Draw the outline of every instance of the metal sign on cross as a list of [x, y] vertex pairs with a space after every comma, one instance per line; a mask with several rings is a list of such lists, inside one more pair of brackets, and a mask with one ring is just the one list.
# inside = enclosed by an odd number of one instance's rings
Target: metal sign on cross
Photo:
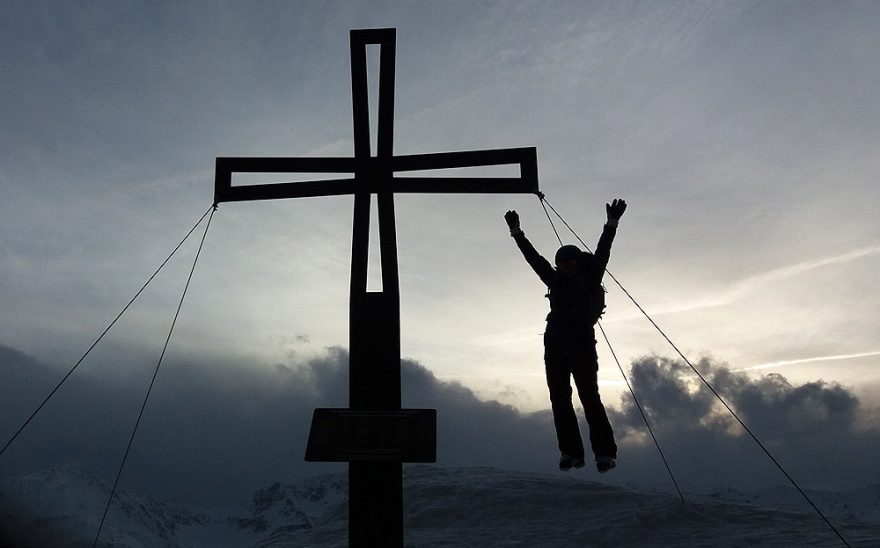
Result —
[[[393, 151], [394, 94], [396, 29], [351, 30], [350, 36], [354, 142], [354, 157], [220, 157], [216, 158], [215, 203], [224, 202], [340, 195], [354, 195], [354, 212], [350, 290], [349, 409], [316, 409], [306, 455], [309, 461], [347, 461], [349, 465], [349, 546], [403, 546], [403, 509], [402, 462], [434, 462], [436, 458], [436, 410], [401, 409], [399, 280], [393, 194], [398, 193], [538, 193], [536, 150], [532, 147], [394, 156]], [[232, 185], [232, 173], [352, 173], [351, 178], [247, 185]], [[519, 177], [405, 177], [397, 173], [495, 165], [519, 165]], [[379, 81], [376, 155], [371, 154], [366, 45], [379, 45]], [[382, 291], [367, 291], [370, 204], [373, 193], [377, 196]]]

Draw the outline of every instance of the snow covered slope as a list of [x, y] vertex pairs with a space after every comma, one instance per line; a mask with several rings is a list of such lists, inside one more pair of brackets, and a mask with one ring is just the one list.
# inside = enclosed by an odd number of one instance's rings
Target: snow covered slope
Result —
[[[694, 498], [684, 505], [671, 495], [633, 491], [578, 479], [576, 475], [545, 476], [483, 468], [439, 468], [431, 466], [409, 466], [405, 476], [406, 542], [411, 547], [508, 546], [535, 547], [598, 546], [834, 546], [843, 545], [815, 513], [763, 509], [713, 498]], [[347, 546], [346, 478], [344, 474], [319, 476], [294, 485], [274, 484], [256, 492], [249, 503], [221, 508], [196, 508], [169, 504], [121, 491], [115, 499], [101, 537], [101, 546], [130, 547], [258, 547]], [[0, 541], [14, 546], [91, 546], [110, 487], [77, 469], [68, 468], [0, 480]], [[880, 546], [880, 524], [854, 521], [852, 509], [828, 506], [842, 511], [832, 514], [835, 524], [853, 546]], [[766, 505], [773, 501], [770, 494], [754, 498], [728, 491], [727, 496]]]
[[[21, 544], [37, 546], [92, 546], [110, 491], [110, 485], [91, 476], [88, 472], [72, 467], [4, 479], [0, 483], [0, 541], [15, 546]], [[169, 504], [119, 490], [112, 504], [101, 538], [102, 545], [132, 547], [175, 546], [193, 530], [206, 540], [217, 527], [219, 518], [201, 509]], [[224, 525], [221, 538], [228, 534]]]

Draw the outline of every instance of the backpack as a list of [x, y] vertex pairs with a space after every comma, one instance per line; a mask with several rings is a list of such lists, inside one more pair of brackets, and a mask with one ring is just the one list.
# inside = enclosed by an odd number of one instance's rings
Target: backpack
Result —
[[[601, 282], [589, 282], [583, 277], [578, 277], [578, 284], [579, 294], [584, 298], [566, 312], [558, 311], [567, 315], [574, 313], [576, 318], [585, 318], [591, 325], [595, 325], [604, 313], [606, 307], [605, 298], [606, 290]], [[552, 289], [548, 288], [548, 293], [544, 296], [551, 300], [551, 308], [554, 299], [551, 297]]]
[[591, 324], [595, 325], [603, 315], [606, 307], [605, 298], [606, 289], [601, 283], [593, 284], [588, 284], [584, 284], [589, 300], [586, 309], [586, 315]]
[[[583, 253], [580, 259], [583, 275], [580, 279], [580, 286], [581, 290], [588, 300], [585, 307], [585, 314], [591, 325], [595, 325], [604, 313], [606, 307], [605, 298], [606, 289], [601, 281], [603, 272], [597, 272], [599, 268], [593, 253]], [[588, 275], [591, 279], [595, 277], [594, 281], [587, 281]]]

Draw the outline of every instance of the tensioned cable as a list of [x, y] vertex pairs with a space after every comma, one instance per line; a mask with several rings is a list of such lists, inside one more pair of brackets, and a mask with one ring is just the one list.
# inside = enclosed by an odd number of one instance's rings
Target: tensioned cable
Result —
[[96, 547], [106, 518], [131, 448], [148, 401], [173, 332], [197, 263], [216, 208], [216, 204], [211, 207], [211, 213], [209, 217], [184, 288], [175, 313], [167, 336], [143, 402], [132, 431], [112, 488], [92, 547]]
[[541, 192], [539, 195], [540, 202], [542, 207], [560, 246], [563, 246], [563, 242], [550, 216], [544, 201], [544, 196]]
[[[630, 392], [635, 403], [648, 430], [661, 458], [681, 501], [684, 502], [684, 498], [678, 483], [670, 467], [657, 438], [637, 397], [609, 340], [600, 321], [597, 323], [602, 334]], [[560, 245], [564, 245], [544, 202], [545, 200], [543, 193], [538, 194], [543, 209]], [[581, 242], [589, 251], [589, 247], [581, 241]], [[554, 209], [554, 213], [559, 215]], [[572, 227], [568, 227], [570, 231]]]
[[628, 388], [632, 395], [641, 416], [648, 430], [659, 453], [665, 467], [674, 485], [681, 502], [685, 502], [682, 492], [676, 479], [655, 435], [641, 404], [635, 395], [634, 390], [626, 375], [620, 362], [601, 323], [602, 322], [598, 322], [599, 329], [603, 336], [621, 373]]
[[206, 217], [214, 209], [213, 204], [199, 219], [161, 264], [131, 299], [78, 360], [69, 371], [31, 414], [28, 418], [8, 441], [0, 451], [0, 457], [6, 451], [27, 426], [91, 352], [152, 281], [157, 275]]
[[[606, 268], [606, 272], [655, 328], [694, 372], [698, 377], [736, 420], [765, 454], [838, 537], [847, 547], [851, 546], [838, 530], [797, 483], [744, 422], [726, 402], [715, 389], [673, 342], [651, 317], [617, 279]], [[545, 197], [543, 193], [539, 193], [538, 196], [542, 203], [546, 204], [571, 232], [579, 242], [588, 249], [589, 248], [578, 235]]]

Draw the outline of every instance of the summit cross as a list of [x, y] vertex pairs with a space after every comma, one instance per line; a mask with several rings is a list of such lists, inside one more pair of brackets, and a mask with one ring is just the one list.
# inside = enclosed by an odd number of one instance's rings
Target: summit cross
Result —
[[[403, 547], [402, 462], [434, 462], [436, 458], [436, 431], [434, 410], [401, 410], [400, 317], [399, 279], [393, 194], [403, 193], [538, 193], [536, 149], [531, 147], [394, 156], [393, 151], [394, 96], [396, 29], [351, 30], [350, 35], [354, 146], [354, 157], [217, 157], [215, 175], [215, 205], [224, 202], [343, 195], [355, 195], [350, 286], [349, 410], [316, 410], [305, 460], [349, 462], [349, 546]], [[406, 172], [517, 164], [520, 169], [519, 177], [405, 177], [397, 173]], [[367, 291], [370, 206], [372, 194], [377, 195], [382, 291]], [[316, 173], [353, 174], [347, 178], [232, 186], [233, 173]], [[366, 45], [379, 45], [378, 109], [376, 155], [371, 154]], [[350, 437], [334, 450], [320, 445], [343, 430]]]

